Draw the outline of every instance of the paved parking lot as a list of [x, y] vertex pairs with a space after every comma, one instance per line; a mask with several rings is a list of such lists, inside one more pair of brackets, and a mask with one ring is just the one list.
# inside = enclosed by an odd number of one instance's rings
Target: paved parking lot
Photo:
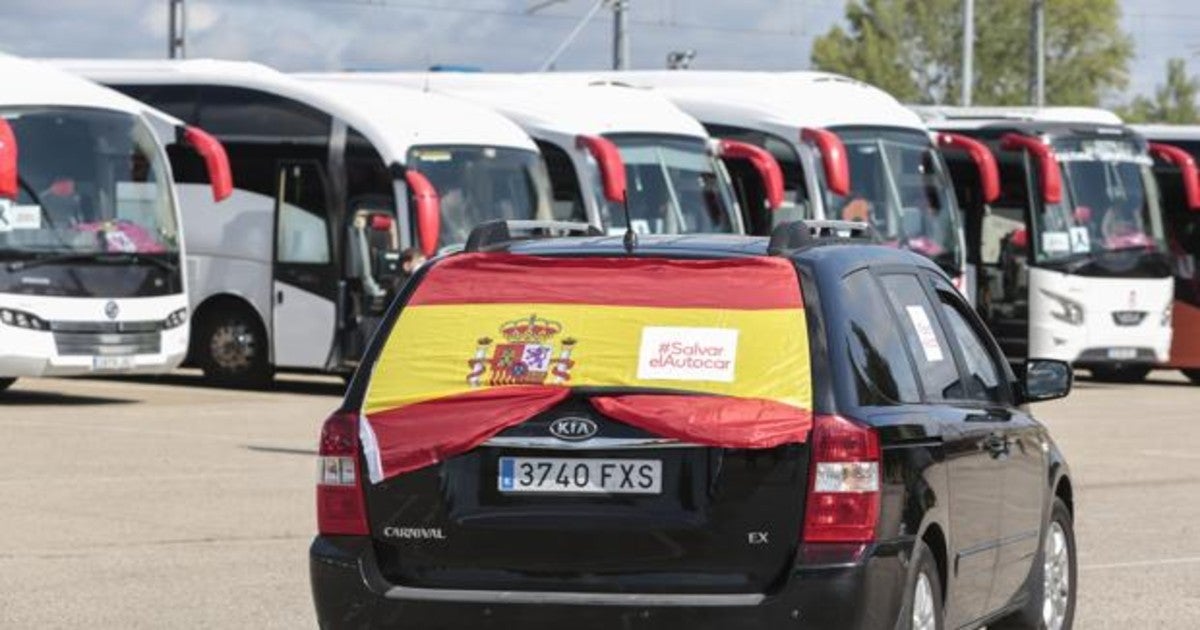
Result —
[[[23, 380], [0, 401], [0, 628], [313, 628], [305, 551], [314, 528], [312, 455], [321, 419], [338, 403], [340, 380], [288, 377], [273, 392], [234, 392], [202, 387], [192, 372], [155, 380]], [[1163, 371], [1147, 385], [1125, 387], [1081, 381], [1072, 397], [1037, 408], [1070, 459], [1076, 475], [1081, 589], [1076, 628], [1196, 628], [1200, 621], [1200, 390]]]

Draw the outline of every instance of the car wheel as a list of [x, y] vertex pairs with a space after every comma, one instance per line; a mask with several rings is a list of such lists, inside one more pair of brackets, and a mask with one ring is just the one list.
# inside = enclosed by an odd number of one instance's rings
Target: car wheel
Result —
[[1062, 500], [1056, 498], [1052, 509], [1051, 518], [1043, 538], [1043, 542], [1027, 583], [1029, 598], [1025, 607], [999, 623], [988, 626], [997, 629], [1022, 630], [1068, 630], [1072, 627], [1075, 608], [1077, 576], [1075, 540], [1071, 515]]
[[196, 334], [195, 346], [199, 364], [208, 380], [215, 384], [226, 387], [259, 389], [268, 385], [272, 378], [271, 367], [268, 360], [266, 332], [257, 318], [245, 312], [245, 308], [235, 307], [227, 310], [219, 306], [202, 320]]
[[7, 390], [17, 379], [15, 378], [0, 378], [0, 392]]
[[1194, 384], [1200, 385], [1200, 369], [1182, 369], [1181, 372]]
[[1151, 368], [1147, 366], [1128, 366], [1124, 367], [1097, 367], [1091, 369], [1091, 373], [1094, 379], [1102, 382], [1125, 383], [1137, 383], [1143, 381], [1149, 373]]
[[896, 627], [911, 630], [942, 630], [944, 624], [942, 602], [942, 588], [937, 567], [932, 552], [923, 541], [918, 541], [914, 550], [916, 570], [911, 576], [907, 585], [905, 603]]

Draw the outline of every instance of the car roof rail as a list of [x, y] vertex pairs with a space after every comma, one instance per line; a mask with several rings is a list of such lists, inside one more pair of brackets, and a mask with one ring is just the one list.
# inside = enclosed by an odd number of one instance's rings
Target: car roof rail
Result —
[[519, 240], [572, 236], [604, 236], [604, 232], [595, 226], [587, 223], [579, 222], [536, 220], [495, 220], [482, 223], [473, 228], [468, 237], [463, 252], [477, 252], [491, 249], [503, 244]]
[[781, 256], [821, 244], [880, 243], [877, 233], [871, 225], [865, 222], [833, 220], [799, 220], [778, 224], [772, 231], [768, 245], [768, 255]]

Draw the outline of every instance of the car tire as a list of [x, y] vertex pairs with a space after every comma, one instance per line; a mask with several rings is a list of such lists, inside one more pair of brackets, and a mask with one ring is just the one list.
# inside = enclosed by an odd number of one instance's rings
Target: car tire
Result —
[[1192, 384], [1200, 385], [1200, 369], [1182, 369], [1181, 371], [1189, 380]]
[[17, 378], [0, 378], [0, 393], [6, 390], [10, 387], [16, 382]]
[[932, 552], [923, 541], [918, 541], [914, 549], [914, 568], [906, 583], [904, 604], [896, 628], [907, 630], [944, 630], [944, 618], [942, 588], [939, 571]]
[[270, 384], [273, 376], [268, 355], [268, 341], [265, 330], [258, 318], [240, 306], [216, 305], [203, 317], [194, 333], [194, 355], [207, 380], [213, 384], [224, 387], [251, 389], [261, 389]]
[[[1076, 547], [1071, 514], [1061, 499], [1055, 498], [1049, 521], [1027, 583], [1028, 601], [1022, 609], [997, 623], [989, 624], [989, 628], [997, 630], [1070, 630], [1073, 624], [1077, 587]], [[1050, 579], [1046, 579], [1048, 569], [1051, 573]]]
[[1091, 369], [1091, 373], [1094, 379], [1101, 382], [1122, 383], [1138, 383], [1143, 381], [1152, 369], [1148, 366], [1126, 366], [1124, 367], [1096, 367]]

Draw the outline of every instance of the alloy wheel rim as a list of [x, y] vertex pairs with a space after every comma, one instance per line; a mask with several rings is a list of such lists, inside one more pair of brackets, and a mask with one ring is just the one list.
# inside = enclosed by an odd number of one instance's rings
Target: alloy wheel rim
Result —
[[918, 576], [913, 598], [911, 626], [913, 630], [937, 630], [936, 625], [935, 605], [930, 581], [926, 573], [922, 572]]
[[249, 367], [255, 354], [255, 342], [253, 334], [249, 331], [248, 327], [242, 324], [230, 324], [221, 326], [214, 331], [210, 343], [211, 355], [218, 367], [228, 371], [237, 371]]
[[1060, 523], [1052, 521], [1044, 543], [1043, 558], [1043, 587], [1044, 591], [1042, 617], [1044, 627], [1050, 630], [1061, 630], [1064, 625], [1071, 593], [1070, 572], [1070, 550], [1065, 532]]

